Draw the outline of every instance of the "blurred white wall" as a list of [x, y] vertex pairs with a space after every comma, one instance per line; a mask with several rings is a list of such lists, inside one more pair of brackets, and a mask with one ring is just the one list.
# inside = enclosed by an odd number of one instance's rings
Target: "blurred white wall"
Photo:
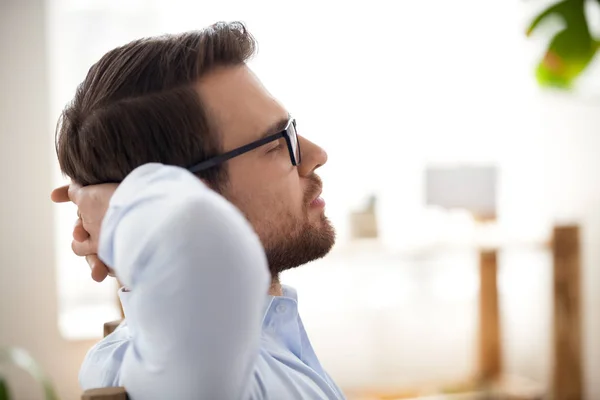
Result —
[[[44, 4], [43, 0], [1, 0], [0, 6], [0, 182], [3, 192], [0, 202], [0, 346], [8, 344], [22, 346], [38, 359], [57, 385], [62, 399], [77, 399], [80, 394], [77, 381], [78, 368], [87, 349], [92, 345], [91, 341], [66, 342], [59, 334], [57, 320], [57, 303], [53, 208], [48, 198], [52, 185], [54, 155], [49, 110], [48, 71]], [[14, 373], [17, 379], [9, 381], [21, 399], [37, 399], [41, 392], [26, 374]]]

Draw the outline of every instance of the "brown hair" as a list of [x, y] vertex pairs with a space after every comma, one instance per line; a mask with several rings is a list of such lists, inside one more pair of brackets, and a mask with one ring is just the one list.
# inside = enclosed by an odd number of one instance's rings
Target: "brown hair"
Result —
[[[199, 78], [217, 66], [239, 65], [247, 61], [255, 52], [256, 42], [241, 22], [215, 24], [203, 30], [138, 40], [110, 51], [91, 67], [85, 79], [78, 87], [74, 98], [60, 116], [56, 134], [56, 149], [61, 170], [74, 181], [82, 185], [121, 181], [135, 168], [145, 163], [154, 162], [186, 167], [220, 153], [220, 142], [203, 106], [202, 100], [194, 87]], [[198, 174], [212, 185], [217, 186], [226, 179], [226, 171], [220, 166]]]

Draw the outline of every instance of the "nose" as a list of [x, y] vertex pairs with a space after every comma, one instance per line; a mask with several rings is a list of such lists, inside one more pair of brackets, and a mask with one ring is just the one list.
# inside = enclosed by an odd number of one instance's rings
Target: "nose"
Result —
[[314, 143], [300, 136], [299, 139], [302, 160], [298, 168], [300, 176], [307, 176], [313, 173], [317, 169], [326, 163], [328, 158], [326, 151]]

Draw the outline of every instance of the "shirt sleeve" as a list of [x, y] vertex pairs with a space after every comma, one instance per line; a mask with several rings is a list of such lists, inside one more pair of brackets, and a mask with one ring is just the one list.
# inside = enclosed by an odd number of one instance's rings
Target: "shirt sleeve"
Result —
[[125, 318], [113, 332], [96, 343], [87, 353], [80, 368], [79, 375], [79, 382], [82, 389], [85, 390], [97, 388], [121, 386], [120, 379], [121, 366], [125, 352], [129, 345], [132, 336], [136, 333], [130, 330], [127, 321], [127, 317], [129, 313], [128, 297], [130, 292], [121, 288], [118, 293], [122, 308]]
[[125, 352], [119, 378], [132, 399], [240, 399], [245, 397], [258, 351], [263, 304], [269, 285], [269, 276], [265, 254], [258, 238], [242, 214], [232, 205], [184, 169], [149, 163], [133, 171], [121, 184], [113, 197], [102, 226], [99, 257], [113, 267], [121, 283], [130, 288], [128, 324], [134, 333]]
[[111, 387], [120, 386], [120, 373], [122, 361], [125, 353], [130, 343], [130, 333], [125, 320], [115, 331], [94, 345], [87, 353], [82, 363], [79, 373], [79, 381], [80, 385], [83, 390], [106, 387]]

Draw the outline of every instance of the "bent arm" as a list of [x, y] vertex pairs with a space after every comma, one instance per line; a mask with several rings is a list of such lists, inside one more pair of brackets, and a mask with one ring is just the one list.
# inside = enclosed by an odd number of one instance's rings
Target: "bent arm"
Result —
[[255, 360], [258, 354], [262, 306], [268, 289], [269, 277], [265, 254], [256, 235], [241, 213], [221, 197], [202, 184], [195, 176], [180, 168], [149, 164], [137, 169], [123, 182], [115, 194], [103, 223], [99, 257], [114, 268], [121, 282], [130, 288], [128, 324], [135, 333], [124, 357], [121, 372], [121, 381], [132, 399], [192, 399], [204, 398], [239, 399], [245, 396]]

